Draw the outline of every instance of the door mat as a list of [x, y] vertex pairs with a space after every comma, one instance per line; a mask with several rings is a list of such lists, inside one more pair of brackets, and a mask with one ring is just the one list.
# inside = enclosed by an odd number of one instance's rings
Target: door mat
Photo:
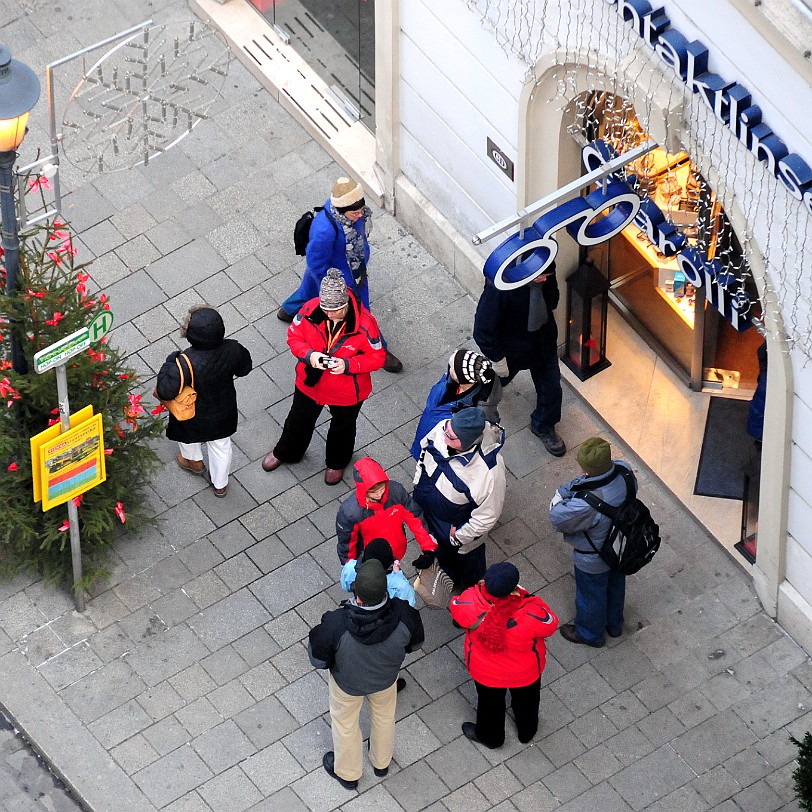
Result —
[[741, 500], [744, 496], [744, 477], [753, 441], [746, 431], [746, 424], [750, 401], [711, 396], [708, 410], [702, 447], [694, 490], [695, 495]]

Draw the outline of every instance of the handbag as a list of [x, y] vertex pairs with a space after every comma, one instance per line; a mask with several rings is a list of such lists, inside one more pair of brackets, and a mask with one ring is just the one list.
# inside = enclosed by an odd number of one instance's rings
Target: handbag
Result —
[[[197, 393], [194, 387], [194, 371], [188, 356], [184, 353], [175, 359], [180, 373], [180, 385], [178, 394], [174, 399], [166, 401], [160, 401], [168, 410], [176, 420], [181, 421], [189, 420], [195, 416], [195, 404], [197, 397]], [[190, 384], [185, 384], [184, 374], [180, 358], [184, 358], [188, 366], [190, 374]]]
[[428, 608], [437, 609], [447, 609], [453, 588], [453, 580], [444, 572], [436, 560], [427, 568], [420, 570], [413, 584], [414, 589]]

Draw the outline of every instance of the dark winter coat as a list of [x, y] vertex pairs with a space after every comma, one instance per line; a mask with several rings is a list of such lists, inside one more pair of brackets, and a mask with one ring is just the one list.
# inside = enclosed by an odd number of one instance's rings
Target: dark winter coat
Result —
[[464, 651], [466, 666], [472, 678], [477, 682], [488, 687], [499, 688], [517, 688], [527, 686], [539, 679], [546, 665], [546, 646], [543, 638], [551, 636], [558, 627], [558, 619], [543, 600], [521, 589], [521, 599], [506, 622], [505, 631], [506, 650], [498, 652], [490, 651], [483, 643], [479, 632], [481, 624], [487, 613], [505, 599], [491, 596], [482, 584], [476, 584], [452, 599], [449, 608], [453, 619], [466, 630]]
[[[367, 457], [360, 460], [354, 465], [355, 493], [350, 495], [341, 505], [336, 518], [337, 552], [341, 563], [345, 564], [350, 559], [360, 559], [366, 544], [377, 538], [384, 538], [390, 543], [395, 560], [401, 560], [406, 553], [407, 540], [404, 530], [404, 524], [410, 529], [422, 551], [434, 551], [437, 546], [421, 521], [422, 510], [400, 483], [390, 481], [383, 469], [375, 460]], [[382, 482], [387, 483], [382, 500], [376, 503], [367, 499], [367, 490]]]
[[[194, 373], [194, 385], [198, 395], [195, 406], [195, 416], [187, 421], [177, 421], [170, 413], [167, 431], [168, 439], [184, 443], [197, 443], [226, 438], [237, 430], [238, 413], [234, 377], [246, 376], [252, 370], [252, 360], [249, 352], [235, 340], [224, 338], [225, 328], [222, 318], [216, 310], [204, 308], [191, 313], [186, 337], [191, 346], [184, 351], [191, 363]], [[180, 375], [175, 359], [181, 354], [176, 351], [169, 355], [158, 373], [156, 391], [161, 400], [170, 400], [178, 395], [180, 387]], [[189, 383], [185, 359], [180, 358], [184, 371], [185, 384]]]
[[542, 285], [543, 296], [549, 313], [549, 319], [540, 329], [531, 333], [527, 329], [530, 293], [531, 282], [513, 290], [498, 290], [490, 280], [486, 281], [476, 309], [473, 336], [482, 353], [494, 362], [508, 357], [511, 369], [531, 367], [535, 358], [550, 359], [557, 356], [558, 332], [553, 313], [559, 302], [559, 289], [554, 273]]
[[458, 384], [447, 371], [429, 392], [424, 410], [419, 421], [410, 451], [415, 461], [419, 458], [421, 451], [421, 441], [439, 422], [451, 418], [454, 413], [470, 406], [478, 406], [484, 414], [486, 419], [492, 423], [499, 423], [498, 405], [502, 396], [502, 386], [498, 376], [488, 383], [478, 382], [462, 394], [457, 394]]
[[324, 614], [320, 624], [310, 631], [308, 652], [311, 663], [318, 669], [329, 669], [340, 689], [351, 696], [363, 696], [389, 688], [396, 680], [406, 654], [421, 646], [424, 639], [424, 629], [418, 611], [401, 599], [387, 597], [381, 606], [372, 608], [357, 606], [350, 600], [337, 609]]

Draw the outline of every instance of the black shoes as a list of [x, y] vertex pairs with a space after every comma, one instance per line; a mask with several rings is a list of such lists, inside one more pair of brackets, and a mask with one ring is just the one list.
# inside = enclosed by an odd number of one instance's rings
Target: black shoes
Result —
[[595, 642], [589, 641], [581, 637], [573, 624], [565, 624], [558, 629], [563, 638], [572, 643], [585, 645], [596, 648], [604, 647], [605, 641]]
[[461, 725], [462, 731], [466, 738], [483, 746], [489, 749], [499, 749], [499, 746], [489, 745], [479, 739], [476, 733], [476, 723], [466, 722]]
[[396, 692], [400, 692], [405, 689], [407, 684], [405, 678], [399, 677], [396, 682]]
[[335, 760], [334, 751], [327, 751], [323, 757], [323, 767], [325, 771], [342, 785], [346, 790], [356, 790], [358, 786], [358, 780], [349, 781], [342, 778], [336, 774], [334, 768]]
[[530, 428], [531, 432], [541, 440], [546, 450], [552, 455], [558, 457], [564, 456], [566, 452], [566, 446], [564, 442], [554, 429], [548, 432], [543, 432], [535, 427], [531, 424]]

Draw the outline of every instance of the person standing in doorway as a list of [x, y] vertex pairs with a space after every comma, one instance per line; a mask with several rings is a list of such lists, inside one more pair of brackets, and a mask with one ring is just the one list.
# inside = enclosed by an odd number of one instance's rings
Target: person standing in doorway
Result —
[[[284, 301], [277, 312], [277, 319], [290, 323], [304, 303], [318, 296], [320, 283], [330, 268], [340, 269], [348, 287], [366, 309], [370, 310], [367, 267], [370, 257], [369, 235], [372, 229], [372, 211], [366, 204], [362, 187], [359, 183], [346, 177], [340, 177], [334, 186], [330, 197], [312, 220], [306, 252], [306, 268], [299, 288]], [[388, 372], [400, 373], [404, 366], [397, 357], [389, 351], [384, 339], [383, 345], [387, 354], [383, 368]]]
[[560, 300], [554, 262], [550, 268], [527, 284], [511, 290], [499, 290], [490, 280], [486, 282], [476, 310], [473, 336], [481, 351], [490, 359], [503, 387], [510, 383], [519, 371], [525, 369], [530, 371], [536, 393], [536, 406], [531, 415], [530, 431], [541, 440], [546, 450], [554, 456], [560, 457], [566, 453], [566, 445], [555, 429], [561, 418], [562, 393], [557, 345], [558, 332], [553, 313]]
[[[184, 471], [208, 478], [217, 497], [226, 497], [232, 456], [231, 436], [236, 432], [238, 419], [237, 399], [234, 378], [248, 375], [253, 367], [250, 352], [235, 340], [225, 338], [225, 327], [222, 317], [214, 308], [203, 305], [190, 308], [181, 330], [181, 337], [187, 339], [190, 345], [186, 350], [170, 353], [157, 375], [156, 394], [159, 399], [169, 401], [177, 396], [181, 388], [181, 369], [185, 384], [193, 384], [197, 394], [194, 417], [180, 422], [170, 412], [166, 438], [179, 442], [178, 464]], [[203, 459], [202, 444], [207, 446], [209, 468], [207, 472]]]

